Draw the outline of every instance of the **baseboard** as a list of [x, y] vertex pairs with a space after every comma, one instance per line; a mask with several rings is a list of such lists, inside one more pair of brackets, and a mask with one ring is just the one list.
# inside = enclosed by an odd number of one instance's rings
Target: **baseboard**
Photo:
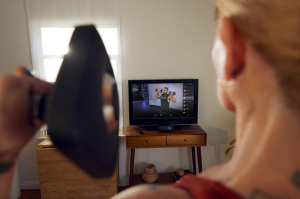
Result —
[[129, 186], [129, 178], [125, 178], [121, 180], [119, 180], [119, 186]]
[[[39, 181], [22, 181], [21, 180], [20, 185], [21, 190], [34, 189], [40, 189], [40, 186]], [[119, 181], [119, 186], [129, 186], [129, 179], [126, 178]]]
[[22, 181], [21, 180], [20, 185], [21, 190], [34, 189], [40, 189], [40, 186], [39, 181]]

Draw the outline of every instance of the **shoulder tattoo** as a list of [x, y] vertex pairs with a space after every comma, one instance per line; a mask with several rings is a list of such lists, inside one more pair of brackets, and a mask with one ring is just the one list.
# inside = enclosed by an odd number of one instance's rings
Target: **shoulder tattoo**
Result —
[[298, 171], [295, 171], [291, 178], [291, 180], [294, 186], [295, 185], [299, 190], [300, 188], [300, 170], [296, 170]]
[[12, 167], [18, 155], [18, 152], [11, 150], [13, 151], [0, 152], [0, 174], [8, 172]]
[[259, 190], [254, 190], [250, 197], [248, 198], [251, 199], [281, 199], [281, 198], [270, 195]]
[[148, 185], [149, 189], [153, 191], [154, 191], [160, 186], [158, 185]]

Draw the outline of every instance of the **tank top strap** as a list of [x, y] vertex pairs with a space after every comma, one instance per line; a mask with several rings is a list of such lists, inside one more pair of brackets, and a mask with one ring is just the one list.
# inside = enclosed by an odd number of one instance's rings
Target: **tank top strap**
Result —
[[188, 192], [190, 193], [190, 195], [196, 199], [241, 199], [243, 198], [219, 182], [215, 181], [205, 178], [196, 176], [192, 174], [187, 174], [181, 178], [178, 182], [170, 185], [184, 189]]

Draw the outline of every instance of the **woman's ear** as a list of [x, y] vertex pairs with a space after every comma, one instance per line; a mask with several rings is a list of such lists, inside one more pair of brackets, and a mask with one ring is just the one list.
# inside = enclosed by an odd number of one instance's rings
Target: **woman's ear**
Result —
[[235, 78], [243, 71], [245, 63], [244, 64], [245, 58], [245, 40], [242, 35], [238, 28], [234, 25], [230, 19], [224, 17], [220, 19], [220, 29], [219, 27], [220, 35], [221, 39], [225, 47], [227, 53], [226, 58], [224, 72], [224, 77], [226, 81], [228, 81]]

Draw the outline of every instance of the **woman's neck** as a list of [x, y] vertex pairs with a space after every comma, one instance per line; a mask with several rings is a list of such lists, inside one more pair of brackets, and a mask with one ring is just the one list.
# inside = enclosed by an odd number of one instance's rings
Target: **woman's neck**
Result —
[[[250, 197], [256, 189], [264, 193], [273, 194], [274, 196], [286, 198], [285, 193], [295, 193], [300, 194], [300, 185], [291, 180], [300, 172], [300, 126], [297, 116], [292, 114], [292, 112], [283, 102], [279, 97], [269, 95], [265, 92], [264, 96], [258, 96], [259, 100], [255, 100], [252, 106], [242, 104], [236, 108], [237, 114], [236, 131], [237, 139], [235, 151], [232, 159], [228, 165], [227, 180], [227, 184], [244, 196]], [[300, 183], [300, 177], [297, 179]]]

